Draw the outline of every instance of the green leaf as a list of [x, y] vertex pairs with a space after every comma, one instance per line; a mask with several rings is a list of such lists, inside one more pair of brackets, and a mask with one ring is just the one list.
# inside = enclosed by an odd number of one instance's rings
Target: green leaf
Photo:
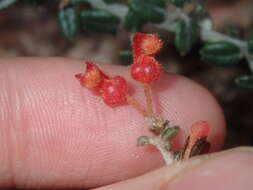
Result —
[[124, 28], [128, 30], [128, 31], [135, 32], [139, 31], [143, 22], [139, 16], [134, 12], [129, 9], [125, 18], [124, 24]]
[[229, 24], [227, 28], [226, 29], [226, 34], [227, 34], [232, 37], [234, 38], [238, 38], [240, 35], [239, 29], [234, 25], [233, 24]]
[[243, 75], [241, 76], [236, 78], [235, 81], [235, 82], [239, 88], [240, 87], [242, 89], [249, 90], [253, 90], [253, 75]]
[[83, 3], [87, 3], [87, 0], [70, 0], [70, 2], [74, 4]]
[[238, 63], [242, 57], [240, 54], [240, 48], [235, 45], [235, 44], [228, 42], [224, 41], [221, 42], [212, 42], [206, 43], [204, 47], [200, 50], [201, 57], [203, 61], [207, 62], [208, 64], [218, 66], [224, 66], [224, 67], [228, 66], [232, 66]]
[[103, 0], [104, 2], [108, 4], [112, 4], [117, 2], [117, 0]]
[[247, 42], [248, 46], [248, 50], [250, 54], [253, 54], [253, 33], [252, 31]]
[[161, 136], [162, 139], [164, 140], [168, 140], [173, 138], [179, 133], [180, 129], [178, 126], [174, 126], [176, 127], [166, 128], [166, 129], [162, 131]]
[[149, 137], [145, 136], [140, 136], [137, 140], [137, 145], [140, 146], [146, 146], [146, 145], [150, 144], [150, 142]]
[[6, 8], [10, 6], [16, 2], [16, 0], [0, 0], [0, 10]]
[[170, 0], [173, 5], [180, 8], [183, 8], [186, 1], [187, 0]]
[[130, 0], [128, 1], [129, 5], [129, 8], [139, 16], [143, 21], [147, 22], [151, 22], [158, 23], [163, 21], [165, 17], [165, 12], [166, 6], [164, 1], [162, 0]]
[[210, 16], [207, 9], [205, 7], [203, 1], [199, 1], [196, 5], [193, 11], [194, 14], [200, 18], [198, 19], [202, 19], [207, 17], [209, 18]]
[[58, 16], [59, 26], [63, 35], [67, 40], [71, 40], [74, 39], [79, 32], [80, 25], [79, 20], [78, 12], [75, 6], [73, 6], [71, 4], [59, 9], [58, 14]]
[[20, 2], [33, 6], [41, 5], [41, 4], [46, 2], [49, 0], [19, 0]]
[[107, 11], [98, 9], [88, 9], [90, 10], [81, 11], [80, 13], [81, 23], [83, 28], [87, 30], [99, 33], [108, 33], [115, 34], [117, 30], [117, 28], [120, 22], [120, 20], [118, 17]]
[[123, 64], [124, 65], [130, 65], [133, 61], [132, 51], [130, 50], [125, 50], [120, 52], [120, 57], [121, 61]]
[[198, 25], [203, 25], [201, 26], [207, 29], [211, 29], [213, 28], [213, 24], [212, 19], [210, 16], [209, 12], [208, 11], [205, 7], [203, 1], [198, 1], [196, 5], [193, 10], [189, 13], [192, 18], [196, 20], [194, 21], [198, 23]]
[[197, 40], [198, 36], [199, 30], [197, 23], [194, 19], [191, 19], [189, 23], [186, 23], [184, 20], [180, 20], [177, 25], [175, 33], [175, 45], [177, 49], [180, 53], [182, 55], [186, 55], [191, 49]]

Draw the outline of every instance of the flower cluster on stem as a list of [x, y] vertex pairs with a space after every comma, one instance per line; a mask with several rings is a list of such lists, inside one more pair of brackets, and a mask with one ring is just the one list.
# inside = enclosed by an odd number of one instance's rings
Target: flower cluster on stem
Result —
[[92, 91], [96, 95], [101, 97], [106, 105], [114, 108], [115, 107], [125, 105], [131, 105], [143, 116], [147, 123], [148, 129], [153, 133], [153, 137], [143, 136], [139, 137], [137, 142], [139, 146], [153, 145], [158, 149], [163, 157], [166, 164], [171, 164], [173, 161], [178, 160], [187, 159], [193, 156], [207, 152], [208, 152], [210, 145], [206, 140], [210, 129], [208, 123], [204, 121], [199, 121], [193, 124], [188, 138], [187, 139], [185, 145], [181, 150], [175, 151], [172, 150], [171, 143], [174, 137], [176, 137], [180, 130], [179, 126], [171, 126], [170, 121], [156, 115], [154, 109], [152, 94], [152, 89], [150, 84], [158, 80], [162, 71], [162, 67], [155, 58], [156, 53], [161, 49], [163, 43], [159, 37], [153, 34], [135, 33], [132, 38], [133, 56], [133, 63], [130, 68], [131, 76], [134, 80], [138, 81], [143, 88], [144, 94], [146, 98], [146, 105], [141, 104], [130, 94], [129, 85], [125, 79], [121, 76], [109, 76], [99, 69], [99, 67], [90, 61], [85, 61], [86, 69], [85, 73], [80, 73], [75, 75], [82, 86]]

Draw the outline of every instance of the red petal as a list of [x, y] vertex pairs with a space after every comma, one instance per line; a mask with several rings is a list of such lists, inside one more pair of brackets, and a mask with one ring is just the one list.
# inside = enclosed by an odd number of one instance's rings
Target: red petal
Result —
[[146, 55], [153, 56], [160, 50], [163, 44], [160, 38], [155, 35], [149, 34], [150, 35], [146, 35], [141, 44], [142, 53]]
[[79, 81], [81, 85], [87, 88], [95, 88], [99, 86], [101, 82], [105, 79], [109, 79], [109, 77], [99, 69], [96, 65], [89, 61], [87, 61], [85, 62], [86, 66], [86, 70], [85, 73], [76, 74], [75, 76]]
[[132, 42], [133, 53], [134, 63], [136, 62], [137, 58], [141, 56], [142, 54], [152, 56], [160, 50], [162, 46], [162, 42], [160, 39], [160, 38], [153, 34], [135, 33], [133, 37]]
[[145, 37], [146, 34], [140, 33], [135, 33], [132, 40], [133, 55], [134, 63], [135, 63], [138, 57], [142, 54], [141, 45], [142, 42]]
[[208, 122], [204, 121], [199, 121], [195, 123], [191, 126], [191, 136], [194, 136], [196, 138], [202, 138], [208, 136], [210, 130], [210, 126], [209, 126]]

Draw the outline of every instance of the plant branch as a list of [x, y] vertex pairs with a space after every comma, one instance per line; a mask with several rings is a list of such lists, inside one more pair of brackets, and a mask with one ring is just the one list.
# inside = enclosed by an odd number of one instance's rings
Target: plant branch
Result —
[[132, 105], [142, 116], [143, 114], [143, 116], [145, 119], [148, 115], [147, 111], [146, 111], [140, 103], [133, 97], [129, 95], [126, 96], [128, 104]]
[[149, 84], [148, 83], [144, 83], [146, 84], [143, 84], [144, 91], [146, 99], [147, 111], [149, 117], [152, 117], [153, 115], [153, 103], [152, 99], [151, 88]]
[[151, 144], [157, 148], [160, 152], [167, 166], [168, 165], [170, 164], [173, 163], [174, 159], [173, 158], [172, 152], [168, 151], [169, 147], [165, 147], [164, 144], [164, 143], [160, 137], [160, 136], [156, 137], [149, 138], [149, 144]]
[[[199, 23], [200, 31], [200, 39], [205, 42], [212, 42], [223, 41], [230, 42], [236, 45], [240, 48], [240, 55], [241, 57], [245, 56], [249, 64], [249, 66], [253, 74], [253, 60], [252, 56], [248, 51], [247, 46], [247, 42], [243, 40], [238, 39], [219, 32], [215, 31], [211, 25], [211, 20], [207, 19]], [[154, 26], [161, 29], [167, 30], [171, 32], [175, 32], [178, 19], [182, 19], [187, 23], [189, 24], [190, 19], [189, 15], [185, 13], [182, 9], [176, 8], [175, 11], [168, 11], [163, 22], [159, 24], [155, 24]], [[121, 19], [121, 23], [122, 23], [126, 15], [128, 10], [127, 6], [118, 4], [107, 4], [102, 0], [87, 0], [94, 8], [98, 8], [106, 10], [116, 15]]]

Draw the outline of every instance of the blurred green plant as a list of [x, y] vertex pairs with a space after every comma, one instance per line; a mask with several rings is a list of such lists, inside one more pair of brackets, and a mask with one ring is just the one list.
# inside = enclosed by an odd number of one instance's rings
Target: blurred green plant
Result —
[[[203, 42], [203, 46], [200, 50], [200, 55], [202, 60], [207, 63], [214, 66], [229, 67], [236, 65], [243, 59], [247, 60], [251, 74], [247, 75], [239, 76], [234, 80], [236, 84], [243, 89], [253, 90], [253, 33], [245, 40], [240, 40], [238, 30], [233, 26], [229, 26], [225, 34], [221, 33], [214, 30], [212, 20], [207, 9], [203, 6], [203, 1], [199, 0], [130, 0], [126, 1], [122, 0], [57, 0], [53, 3], [59, 3], [58, 16], [59, 27], [66, 40], [72, 41], [82, 30], [100, 33], [105, 33], [116, 34], [119, 28], [123, 28], [131, 33], [141, 31], [143, 25], [151, 23], [154, 27], [175, 33], [175, 46], [182, 56], [189, 54], [195, 43], [199, 40]], [[35, 0], [0, 0], [0, 10], [8, 7], [18, 2], [22, 2], [32, 4], [42, 4], [47, 1]], [[131, 50], [125, 50], [120, 53], [121, 60], [126, 64], [132, 61]], [[174, 9], [167, 10], [166, 5], [170, 3], [174, 5]], [[187, 5], [193, 5], [191, 11], [187, 11]]]
[[0, 10], [6, 8], [10, 6], [16, 2], [16, 0], [0, 0]]

